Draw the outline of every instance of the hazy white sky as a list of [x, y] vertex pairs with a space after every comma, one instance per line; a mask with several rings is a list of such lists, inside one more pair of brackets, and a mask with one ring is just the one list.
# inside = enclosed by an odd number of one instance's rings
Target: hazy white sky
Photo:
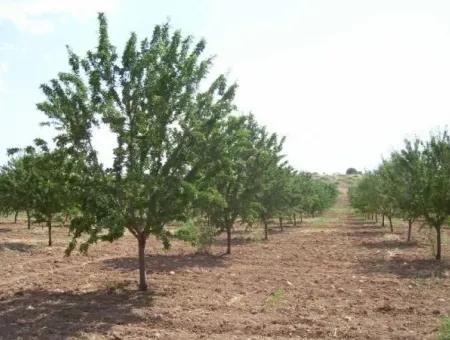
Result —
[[[343, 172], [350, 166], [368, 170], [378, 164], [382, 155], [401, 145], [404, 138], [416, 134], [427, 137], [430, 130], [444, 127], [450, 124], [450, 1], [337, 0], [265, 0], [189, 0], [150, 1], [98, 0], [59, 1], [55, 0], [0, 0], [0, 164], [6, 160], [6, 148], [30, 144], [34, 137], [51, 137], [50, 131], [37, 125], [45, 118], [35, 110], [35, 103], [42, 99], [38, 86], [66, 68], [65, 44], [70, 44], [80, 55], [95, 45], [96, 11], [107, 10], [113, 42], [120, 47], [132, 30], [142, 37], [150, 35], [153, 26], [169, 17], [173, 26], [197, 37], [205, 37], [208, 43], [208, 53], [217, 55], [214, 71], [225, 72], [239, 84], [237, 103], [242, 111], [252, 111], [261, 123], [271, 130], [287, 137], [285, 152], [290, 163], [298, 169], [323, 172]], [[105, 146], [110, 142], [104, 134], [98, 134], [97, 141]]]

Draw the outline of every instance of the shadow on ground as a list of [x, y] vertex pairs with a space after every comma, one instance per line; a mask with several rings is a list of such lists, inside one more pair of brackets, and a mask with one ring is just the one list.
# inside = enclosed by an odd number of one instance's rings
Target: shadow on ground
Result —
[[409, 242], [404, 241], [400, 240], [383, 240], [381, 241], [376, 241], [362, 242], [361, 245], [362, 246], [369, 249], [406, 249], [410, 248], [419, 247], [417, 241]]
[[360, 262], [362, 272], [366, 274], [391, 274], [401, 278], [416, 278], [420, 279], [427, 278], [436, 278], [447, 277], [450, 270], [450, 260], [443, 260], [440, 262], [434, 259], [415, 259], [413, 260], [396, 257], [389, 260], [383, 258], [375, 259], [365, 259]]
[[0, 228], [0, 233], [12, 232], [11, 231], [13, 230], [9, 228]]
[[[146, 257], [146, 267], [148, 273], [152, 273], [176, 271], [184, 268], [197, 267], [203, 268], [224, 267], [228, 265], [226, 260], [223, 256], [206, 254], [196, 254], [188, 255], [182, 254], [176, 255], [151, 255]], [[138, 269], [138, 257], [121, 257], [103, 261], [103, 265], [105, 268], [109, 268], [133, 271]]]
[[22, 252], [27, 252], [35, 248], [36, 248], [36, 246], [20, 242], [2, 242], [4, 243], [0, 243], [0, 251], [9, 250], [17, 251]]
[[376, 230], [357, 230], [343, 233], [347, 236], [350, 237], [358, 237], [362, 238], [373, 237], [377, 237], [382, 236], [386, 234], [386, 232], [378, 230], [374, 229]]
[[139, 323], [143, 318], [132, 312], [135, 308], [152, 306], [152, 294], [135, 292], [110, 293], [106, 291], [97, 291], [79, 294], [69, 292], [59, 293], [37, 290], [22, 291], [19, 296], [10, 297], [0, 301], [0, 339], [32, 338], [45, 339], [62, 339], [81, 336], [83, 332], [107, 332], [113, 325]]

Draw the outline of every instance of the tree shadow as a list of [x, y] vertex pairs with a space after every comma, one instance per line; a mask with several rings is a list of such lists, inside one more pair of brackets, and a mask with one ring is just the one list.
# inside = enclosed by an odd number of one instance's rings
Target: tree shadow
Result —
[[[258, 241], [258, 240], [250, 236], [242, 236], [238, 237], [232, 237], [231, 242], [231, 247], [236, 246], [241, 246], [254, 243]], [[213, 244], [216, 246], [225, 247], [227, 244], [227, 239], [225, 238], [218, 238], [214, 240]]]
[[360, 262], [361, 266], [361, 271], [366, 274], [376, 274], [374, 273], [391, 274], [401, 278], [441, 278], [445, 277], [450, 269], [450, 261], [446, 260], [438, 261], [434, 259], [407, 259], [399, 257], [395, 257], [389, 260], [381, 258], [375, 259], [365, 259]]
[[380, 225], [375, 225], [377, 224], [371, 225], [362, 224], [357, 226], [352, 226], [352, 229], [361, 230], [359, 229], [368, 230], [376, 230], [383, 229], [388, 230], [388, 227], [384, 227]]
[[9, 228], [0, 228], [0, 233], [5, 233], [10, 232], [13, 230]]
[[[184, 254], [176, 255], [150, 255], [146, 257], [146, 264], [147, 272], [150, 273], [167, 272], [179, 270], [183, 268], [198, 267], [206, 268], [223, 267], [229, 266], [222, 255], [200, 254], [188, 255]], [[138, 266], [138, 257], [119, 257], [121, 258], [108, 259], [102, 262], [105, 268], [110, 268], [131, 271], [137, 270]]]
[[376, 237], [381, 236], [387, 234], [383, 231], [375, 230], [353, 230], [355, 231], [346, 232], [343, 234], [349, 237], [359, 237], [363, 238], [370, 237]]
[[22, 252], [27, 252], [35, 248], [36, 248], [36, 246], [20, 242], [2, 242], [4, 243], [0, 243], [0, 251], [9, 250], [17, 251]]
[[119, 293], [112, 293], [104, 290], [78, 294], [73, 292], [58, 293], [40, 290], [29, 290], [12, 297], [4, 298], [0, 301], [0, 339], [32, 338], [47, 339], [62, 339], [70, 337], [76, 337], [85, 332], [95, 332], [106, 333], [112, 326], [120, 324], [129, 324], [141, 322], [143, 318], [132, 312], [136, 308], [152, 307], [152, 294], [133, 291], [123, 291]]
[[402, 249], [406, 249], [411, 248], [418, 247], [418, 245], [417, 241], [408, 242], [404, 241], [396, 240], [381, 240], [383, 241], [363, 242], [361, 243], [361, 247], [362, 246], [369, 249], [391, 249], [395, 248]]

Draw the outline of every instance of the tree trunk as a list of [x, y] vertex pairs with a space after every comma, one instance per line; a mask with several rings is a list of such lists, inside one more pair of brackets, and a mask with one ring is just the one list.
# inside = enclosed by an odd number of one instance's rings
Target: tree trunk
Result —
[[378, 223], [378, 214], [375, 214], [375, 222]]
[[412, 220], [408, 220], [408, 229], [407, 242], [410, 242], [411, 240], [412, 224]]
[[18, 216], [19, 211], [15, 211], [14, 220], [14, 224], [18, 223], [17, 222]]
[[51, 219], [50, 217], [47, 221], [48, 235], [48, 246], [52, 246], [52, 226]]
[[382, 217], [382, 227], [386, 226], [385, 225], [385, 216], [383, 212]]
[[146, 238], [144, 234], [140, 234], [138, 237], [138, 246], [139, 268], [139, 290], [144, 291], [146, 291], [148, 287], [147, 284], [146, 276], [145, 261], [145, 254]]
[[303, 213], [301, 213], [300, 216], [300, 223], [304, 222], [303, 221]]
[[441, 226], [439, 225], [440, 226], [435, 226], [436, 231], [437, 235], [437, 245], [436, 260], [441, 260]]
[[282, 217], [279, 217], [279, 221], [280, 231], [283, 231], [283, 221]]
[[228, 225], [226, 228], [227, 234], [227, 249], [226, 254], [231, 254], [231, 226]]
[[264, 240], [268, 240], [268, 225], [266, 220], [264, 218]]
[[296, 219], [296, 215], [294, 212], [293, 216], [294, 222], [294, 227], [298, 226], [297, 225]]
[[26, 210], [27, 218], [27, 227], [30, 231], [31, 227], [31, 220], [30, 211], [28, 210]]
[[393, 229], [392, 218], [391, 216], [388, 216], [390, 228], [391, 233], [393, 233]]

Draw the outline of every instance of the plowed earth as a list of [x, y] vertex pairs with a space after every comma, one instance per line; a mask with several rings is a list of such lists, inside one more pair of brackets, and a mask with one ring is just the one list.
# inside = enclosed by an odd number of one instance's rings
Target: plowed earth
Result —
[[[116, 243], [94, 245], [87, 256], [74, 253], [71, 257], [63, 257], [68, 238], [66, 229], [54, 228], [55, 247], [46, 247], [46, 230], [36, 226], [29, 232], [24, 225], [0, 223], [0, 339], [60, 339], [65, 338], [106, 339], [273, 339], [320, 339], [324, 338], [355, 339], [434, 339], [442, 316], [450, 313], [450, 247], [447, 243], [443, 248], [444, 260], [439, 264], [433, 261], [429, 243], [423, 234], [414, 229], [415, 242], [405, 243], [405, 225], [397, 221], [394, 234], [373, 223], [366, 223], [348, 209], [346, 198], [343, 192], [335, 207], [322, 217], [307, 220], [299, 227], [288, 227], [281, 233], [274, 225], [269, 242], [260, 241], [261, 229], [250, 232], [238, 230], [234, 233], [232, 255], [223, 256], [225, 242], [221, 237], [211, 250], [212, 255], [199, 255], [189, 246], [176, 241], [167, 253], [156, 240], [149, 240], [147, 263], [150, 292], [137, 292], [137, 245], [132, 236], [126, 236]], [[449, 234], [447, 230], [444, 239], [448, 244]]]

